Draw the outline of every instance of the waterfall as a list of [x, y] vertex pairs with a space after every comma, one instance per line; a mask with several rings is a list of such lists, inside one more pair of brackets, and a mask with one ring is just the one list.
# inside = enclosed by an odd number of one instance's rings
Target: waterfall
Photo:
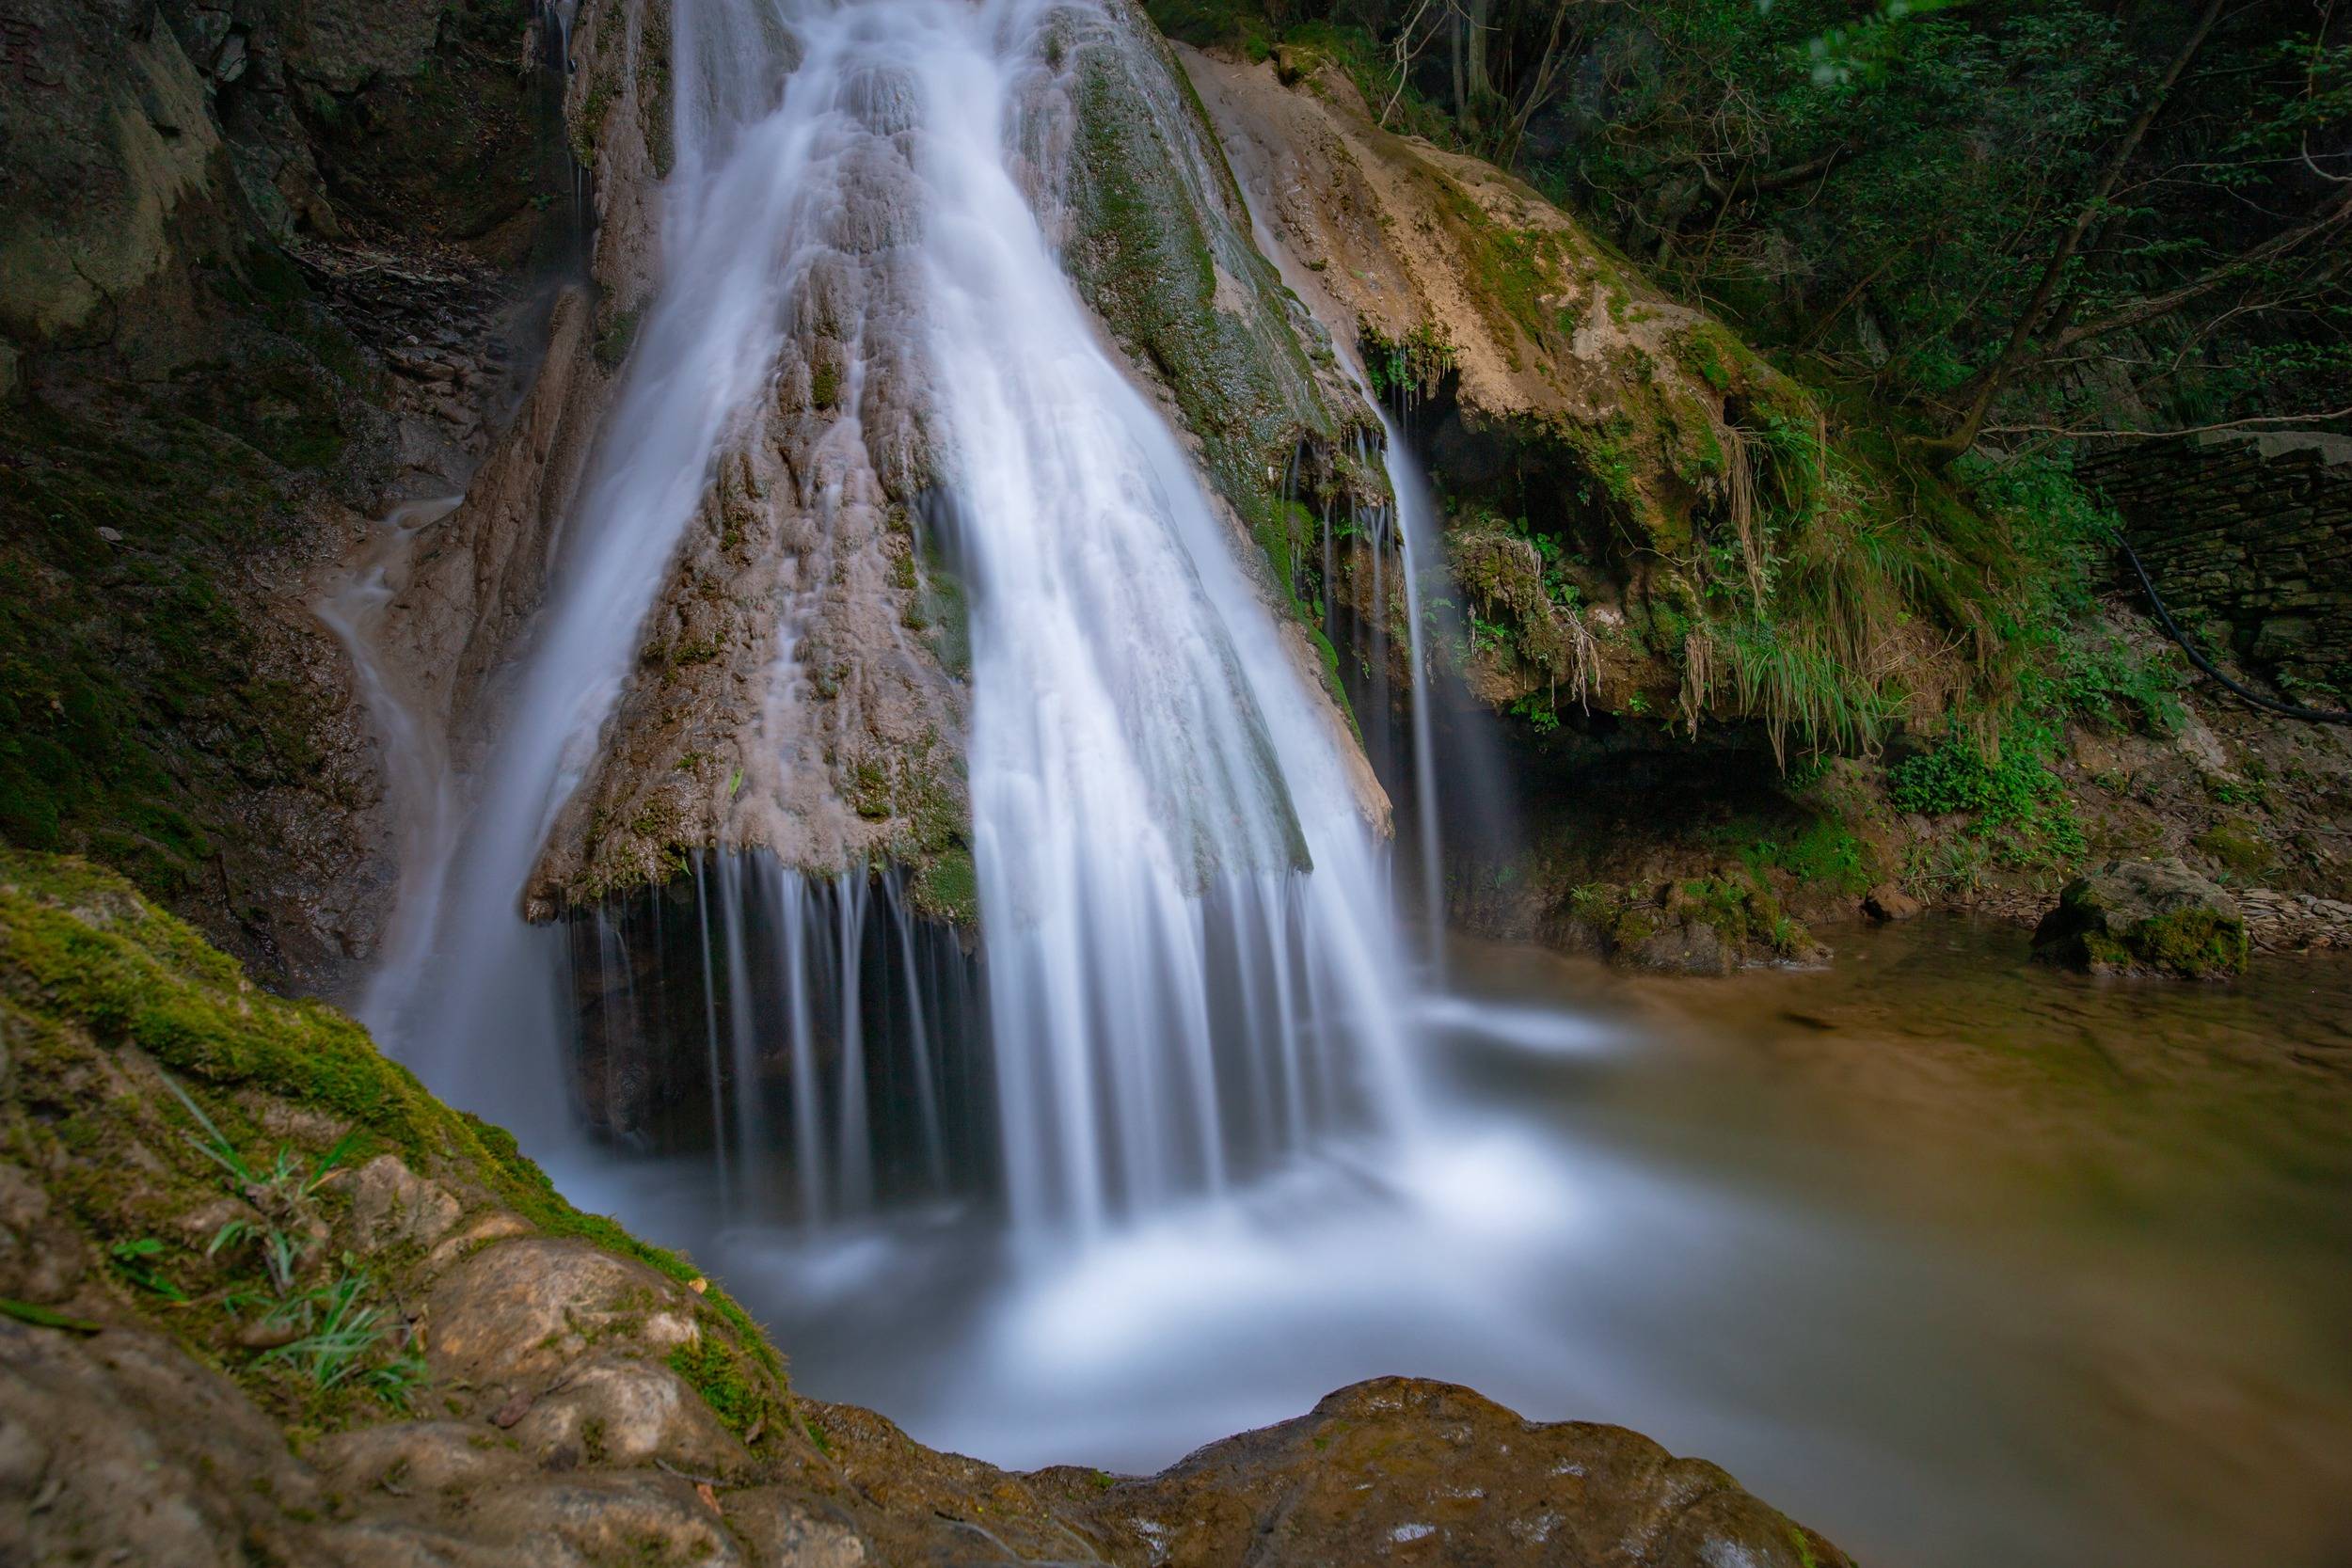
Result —
[[[663, 193], [662, 289], [637, 341], [582, 498], [554, 538], [543, 607], [493, 692], [494, 738], [462, 773], [463, 823], [403, 907], [431, 939], [388, 954], [369, 1018], [439, 1090], [548, 1146], [584, 1123], [616, 1143], [708, 1150], [731, 1204], [819, 1227], [908, 1196], [956, 1187], [1001, 1204], [1017, 1234], [1087, 1237], [1187, 1195], [1214, 1194], [1347, 1134], [1404, 1132], [1410, 1117], [1408, 1020], [1382, 850], [1363, 815], [1334, 709], [1300, 665], [1168, 420], [1110, 356], [1056, 257], [1024, 148], [1052, 138], [1036, 117], [1072, 113], [1047, 0], [860, 0], [779, 10], [758, 0], [678, 0], [676, 167]], [[927, 525], [970, 604], [968, 780], [979, 911], [977, 953], [911, 919], [896, 878], [857, 867], [803, 873], [756, 854], [707, 853], [677, 879], [548, 928], [526, 926], [517, 906], [552, 825], [600, 750], [666, 572], [723, 457], [754, 430], [796, 324], [836, 304], [843, 267], [885, 273], [938, 448]], [[863, 365], [850, 365], [836, 427], [854, 436]], [[807, 593], [775, 604], [784, 660]], [[628, 1042], [658, 1035], [680, 1043], [656, 1062]]]

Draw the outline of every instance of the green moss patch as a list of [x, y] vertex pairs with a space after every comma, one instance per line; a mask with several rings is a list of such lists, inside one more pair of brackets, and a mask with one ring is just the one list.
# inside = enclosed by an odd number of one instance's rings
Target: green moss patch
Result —
[[[573, 1209], [504, 1130], [440, 1103], [405, 1068], [381, 1054], [358, 1024], [325, 1004], [283, 1000], [253, 988], [235, 963], [178, 919], [150, 905], [121, 878], [77, 859], [0, 850], [0, 1008], [21, 1081], [50, 1096], [42, 1122], [70, 1164], [79, 1220], [103, 1246], [135, 1243], [218, 1194], [218, 1175], [190, 1142], [202, 1130], [137, 1063], [168, 1071], [232, 1144], [258, 1149], [273, 1106], [294, 1113], [299, 1129], [285, 1144], [295, 1156], [317, 1163], [335, 1140], [356, 1130], [365, 1151], [389, 1148], [415, 1170], [487, 1198], [549, 1234], [580, 1238], [702, 1291], [698, 1313], [706, 1333], [696, 1382], [723, 1416], [754, 1398], [784, 1399], [784, 1362], [753, 1320], [681, 1255], [640, 1241], [611, 1219]], [[189, 1305], [143, 1289], [134, 1301], [204, 1355], [221, 1356], [238, 1320], [216, 1292]], [[134, 1258], [157, 1277], [205, 1284], [209, 1259], [196, 1246], [175, 1243]], [[360, 1267], [392, 1279], [405, 1260], [398, 1256], [358, 1259]]]

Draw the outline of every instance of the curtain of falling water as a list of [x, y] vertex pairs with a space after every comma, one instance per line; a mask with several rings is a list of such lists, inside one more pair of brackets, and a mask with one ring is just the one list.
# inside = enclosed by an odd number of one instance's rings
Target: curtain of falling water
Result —
[[[1334, 1120], [1394, 1122], [1406, 1103], [1393, 935], [1374, 845], [1357, 808], [1330, 717], [1317, 706], [1170, 429], [1103, 350], [1009, 167], [1003, 144], [1046, 68], [1039, 6], [941, 7], [892, 0], [868, 8], [912, 71], [928, 126], [930, 348], [957, 451], [950, 533], [973, 598], [971, 783], [1009, 1198], [1017, 1221], [1081, 1229], [1229, 1179], [1229, 1104], [1263, 1058], [1315, 1064]], [[1243, 987], [1218, 964], [1211, 924], [1259, 933], [1237, 965], [1292, 1006], [1242, 1011]], [[1220, 1041], [1244, 1058], [1229, 1073]]]
[[[665, 566], [740, 413], [767, 384], [815, 215], [836, 208], [863, 158], [905, 158], [916, 176], [927, 357], [948, 450], [938, 519], [972, 604], [970, 780], [995, 1119], [993, 1174], [1018, 1227], [1083, 1234], [1306, 1147], [1338, 1128], [1395, 1130], [1407, 1115], [1405, 1007], [1383, 871], [1340, 752], [1343, 735], [1284, 646], [1173, 433], [1104, 353], [1009, 165], [1028, 114], [1058, 112], [1041, 0], [873, 0], [779, 8], [758, 0], [683, 0], [675, 7], [679, 163], [665, 197], [664, 293], [640, 339], [586, 498], [562, 532], [546, 608], [509, 682], [505, 727], [472, 784], [473, 808], [431, 916], [438, 940], [398, 975], [394, 1037], [446, 1093], [546, 1135], [568, 1018], [558, 1002], [564, 942], [523, 927], [516, 903], [553, 816], [594, 752]], [[963, 1015], [936, 1006], [901, 1014], [923, 1047], [868, 1053], [865, 946], [906, 914], [874, 911], [862, 875], [820, 885], [725, 855], [696, 867], [692, 910], [668, 919], [701, 943], [697, 1005], [649, 1006], [635, 977], [646, 956], [605, 929], [571, 952], [605, 976], [611, 1035], [651, 1014], [683, 1022], [709, 1081], [710, 1124], [734, 1190], [787, 1199], [812, 1224], [861, 1209], [876, 1195], [877, 1072], [946, 1070], [933, 1030]], [[954, 1117], [944, 1082], [922, 1093], [918, 1130]], [[600, 1093], [628, 1103], [644, 1071], [609, 1069]], [[946, 1171], [953, 1138], [937, 1138], [912, 1163]], [[898, 961], [913, 976], [919, 942], [898, 942]]]

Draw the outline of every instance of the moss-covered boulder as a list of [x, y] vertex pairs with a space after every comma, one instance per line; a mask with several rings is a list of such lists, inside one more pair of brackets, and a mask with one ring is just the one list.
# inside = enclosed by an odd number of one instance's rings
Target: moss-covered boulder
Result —
[[2175, 859], [2153, 862], [2110, 862], [2069, 883], [2033, 935], [2033, 955], [2042, 961], [2092, 974], [2154, 975], [2198, 980], [2227, 980], [2243, 972], [2250, 950], [2243, 912], [2233, 897]]
[[1766, 882], [1742, 866], [1725, 866], [1708, 876], [1664, 882], [1649, 888], [1602, 883], [1582, 884], [1570, 891], [1551, 921], [1549, 933], [1559, 944], [1592, 951], [1621, 967], [1664, 974], [1726, 975], [1741, 968], [1772, 964], [1804, 964], [1820, 961], [1827, 955], [1803, 924], [1790, 915]]
[[1668, 297], [1632, 262], [1524, 182], [1485, 162], [1389, 131], [1339, 55], [1319, 61], [1302, 45], [1284, 65], [1183, 50], [1181, 56], [1289, 278], [1319, 317], [1356, 340], [1376, 388], [1402, 407], [1442, 492], [1448, 544], [1469, 624], [1463, 660], [1475, 693], [1541, 731], [1595, 714], [1755, 725], [1774, 745], [1867, 752], [1904, 722], [1935, 726], [1958, 699], [1999, 693], [2000, 626], [2025, 577], [2013, 540], [1899, 451], [1860, 400], [1801, 383], [1758, 355], [1720, 321]]

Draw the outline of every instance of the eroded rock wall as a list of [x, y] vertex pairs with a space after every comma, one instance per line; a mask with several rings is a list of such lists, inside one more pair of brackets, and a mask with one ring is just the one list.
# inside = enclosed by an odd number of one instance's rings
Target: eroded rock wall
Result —
[[511, 314], [521, 263], [559, 224], [533, 200], [530, 12], [504, 0], [391, 8], [320, 0], [296, 8], [135, 0], [78, 6], [27, 0], [0, 23], [0, 831], [20, 843], [102, 854], [290, 987], [338, 989], [373, 946], [389, 887], [384, 856], [392, 836], [373, 742], [339, 646], [310, 611], [343, 554], [395, 503], [458, 489], [501, 421], [536, 331]]

